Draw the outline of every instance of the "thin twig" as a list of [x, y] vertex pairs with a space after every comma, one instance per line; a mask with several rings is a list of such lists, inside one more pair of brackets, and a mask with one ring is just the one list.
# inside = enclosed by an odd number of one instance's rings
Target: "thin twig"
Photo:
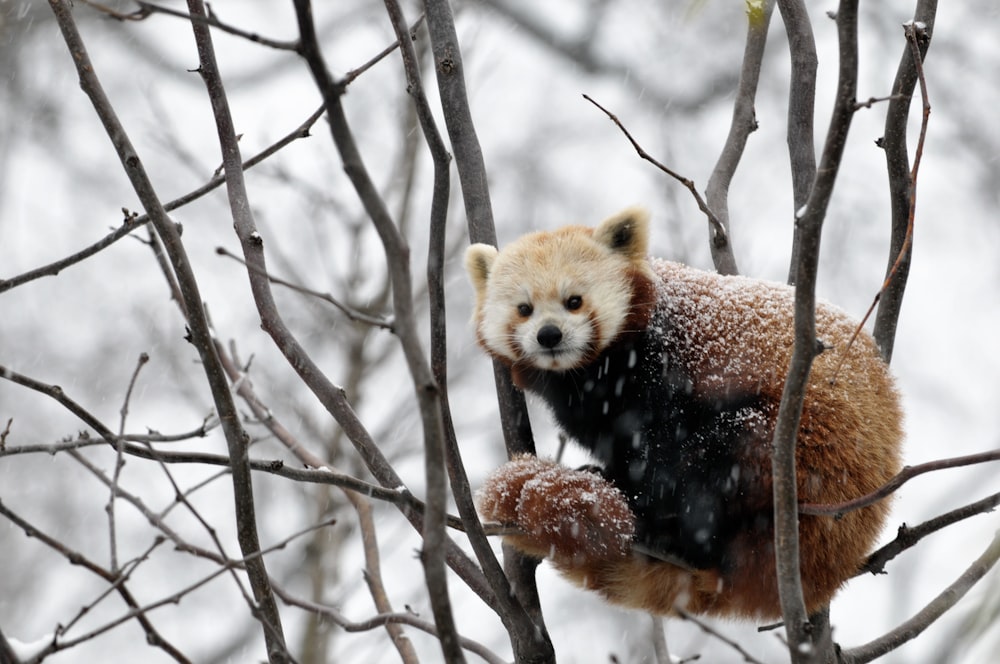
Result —
[[[359, 622], [351, 621], [334, 608], [295, 597], [275, 584], [275, 591], [286, 604], [312, 612], [330, 619], [347, 632], [361, 632], [379, 628], [391, 623], [406, 625], [425, 632], [435, 637], [441, 638], [437, 628], [433, 623], [421, 619], [410, 613], [383, 613]], [[458, 636], [458, 642], [462, 648], [477, 655], [490, 664], [504, 664], [504, 660], [483, 645], [466, 637]]]
[[[172, 594], [143, 605], [132, 605], [131, 609], [118, 617], [96, 627], [81, 636], [50, 645], [51, 651], [69, 649], [103, 634], [134, 618], [139, 620], [144, 619], [155, 609], [172, 604], [177, 604], [186, 596], [206, 585], [223, 574], [235, 569], [247, 569], [252, 562], [251, 558], [259, 558], [264, 555], [284, 548], [295, 539], [323, 527], [330, 525], [331, 521], [325, 521], [314, 525], [294, 533], [271, 546], [257, 551], [243, 559], [227, 561], [216, 569]], [[0, 512], [9, 517], [0, 501]], [[43, 653], [33, 661], [38, 661], [49, 653]]]
[[697, 189], [693, 181], [679, 174], [650, 155], [638, 142], [625, 127], [616, 115], [612, 113], [585, 93], [582, 97], [591, 103], [607, 115], [610, 120], [617, 126], [629, 141], [640, 158], [652, 164], [669, 176], [679, 182], [689, 190], [694, 198], [699, 208], [707, 217], [712, 230], [710, 242], [719, 247], [726, 247], [729, 243], [728, 234], [725, 226], [715, 213], [711, 210]]
[[[880, 145], [884, 148], [888, 178], [891, 220], [891, 235], [885, 281], [876, 299], [879, 303], [874, 323], [873, 336], [886, 362], [891, 361], [896, 329], [905, 291], [912, 253], [913, 231], [913, 207], [915, 203], [914, 171], [910, 168], [907, 144], [907, 132], [911, 101], [915, 87], [919, 80], [924, 104], [921, 135], [925, 132], [929, 110], [923, 73], [923, 60], [929, 49], [937, 7], [937, 0], [918, 0], [910, 27], [904, 29], [906, 44], [898, 66], [892, 89], [893, 97], [887, 109], [884, 133]], [[917, 149], [917, 154], [922, 154], [922, 145]]]
[[[53, 455], [73, 449], [79, 449], [92, 446], [114, 444], [103, 437], [93, 437], [85, 433], [75, 438], [63, 440], [57, 443], [44, 443], [23, 445], [0, 448], [0, 457], [28, 454], [42, 453]], [[180, 442], [205, 437], [216, 424], [207, 427], [200, 427], [193, 431], [174, 434], [126, 434], [121, 436], [122, 440], [130, 442], [149, 443]]]
[[938, 460], [912, 466], [905, 467], [883, 486], [868, 494], [842, 503], [830, 504], [803, 503], [799, 505], [799, 513], [805, 515], [833, 516], [839, 518], [848, 513], [869, 506], [890, 495], [908, 481], [924, 473], [946, 469], [996, 461], [1000, 460], [1000, 449], [992, 451]]
[[115, 491], [119, 483], [121, 471], [124, 466], [124, 452], [122, 444], [123, 440], [131, 396], [139, 374], [142, 368], [149, 360], [148, 353], [142, 352], [139, 357], [131, 378], [129, 382], [120, 412], [120, 420], [118, 434], [115, 441], [116, 457], [112, 478], [109, 499], [106, 509], [108, 515], [109, 525], [110, 553], [110, 568], [113, 573], [118, 573], [117, 547], [115, 509]]
[[[0, 293], [45, 276], [56, 276], [64, 269], [76, 264], [105, 249], [150, 221], [149, 214], [136, 215], [126, 214], [122, 225], [97, 242], [60, 260], [7, 279], [0, 279]], [[296, 140], [310, 136], [309, 130], [322, 115], [325, 110], [322, 106], [316, 110], [300, 125], [273, 144], [243, 162], [242, 169], [247, 170], [262, 162]], [[222, 175], [213, 178], [200, 187], [178, 198], [163, 204], [163, 210], [170, 212], [196, 200], [224, 184], [225, 179]]]
[[[90, 560], [80, 552], [70, 548], [57, 538], [51, 536], [37, 528], [8, 508], [0, 500], [0, 513], [21, 529], [27, 536], [37, 539], [50, 548], [59, 553], [74, 565], [82, 567], [105, 580], [114, 587], [126, 604], [135, 610], [141, 607], [121, 580], [120, 574], [112, 573]], [[168, 641], [162, 637], [152, 624], [144, 611], [137, 611], [129, 617], [134, 617], [146, 633], [148, 643], [161, 649], [177, 662], [188, 663], [189, 659]], [[61, 643], [57, 645], [55, 634], [53, 642], [34, 657], [34, 661], [40, 661], [49, 654], [76, 644]]]
[[252, 42], [280, 50], [295, 51], [298, 47], [296, 41], [279, 41], [264, 37], [255, 32], [251, 32], [226, 24], [219, 20], [214, 13], [203, 16], [195, 15], [141, 0], [135, 0], [140, 9], [133, 12], [127, 13], [114, 10], [92, 0], [83, 0], [84, 3], [117, 20], [124, 21], [143, 21], [155, 14], [162, 14], [183, 19], [189, 21], [196, 21]]
[[923, 538], [946, 527], [971, 517], [993, 511], [1000, 503], [1000, 491], [990, 496], [945, 513], [912, 527], [903, 524], [898, 528], [896, 538], [870, 555], [857, 574], [860, 575], [866, 573], [879, 574], [884, 572], [884, 568], [887, 563], [904, 551], [912, 547]]
[[352, 321], [359, 322], [389, 330], [390, 332], [394, 331], [393, 322], [382, 317], [372, 315], [356, 310], [349, 306], [344, 304], [328, 293], [322, 293], [288, 281], [262, 271], [263, 268], [249, 265], [245, 260], [221, 246], [216, 248], [216, 254], [230, 258], [245, 266], [248, 270], [252, 270], [265, 277], [272, 283], [286, 287], [294, 291], [317, 298], [334, 306]]
[[896, 311], [892, 320], [884, 317], [880, 308], [881, 321], [876, 319], [876, 342], [886, 362], [891, 360], [895, 326], [902, 300], [902, 295], [909, 266], [913, 237], [916, 206], [917, 178], [923, 153], [931, 109], [923, 70], [920, 44], [928, 42], [930, 38], [925, 28], [918, 29], [913, 21], [904, 25], [904, 31], [921, 91], [923, 110], [919, 136], [912, 167], [907, 178], [908, 186], [906, 194], [906, 222], [901, 243], [890, 265], [881, 287], [864, 316], [858, 324], [833, 374], [834, 379], [845, 361], [849, 350], [881, 298], [893, 288], [896, 302], [887, 312]]
[[674, 609], [678, 616], [683, 619], [694, 624], [706, 634], [718, 640], [731, 648], [741, 655], [744, 661], [753, 664], [764, 664], [762, 661], [754, 657], [747, 651], [736, 641], [727, 637], [709, 624], [697, 617], [680, 608], [675, 606]]

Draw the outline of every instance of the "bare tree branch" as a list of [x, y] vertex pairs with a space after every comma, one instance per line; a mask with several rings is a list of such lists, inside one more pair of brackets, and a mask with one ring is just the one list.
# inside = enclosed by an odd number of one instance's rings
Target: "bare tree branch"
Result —
[[[277, 593], [286, 604], [322, 615], [332, 620], [347, 632], [358, 632], [371, 630], [389, 624], [407, 625], [425, 632], [434, 636], [440, 638], [437, 627], [432, 623], [420, 619], [409, 613], [383, 613], [372, 617], [366, 620], [357, 622], [349, 620], [334, 608], [296, 598], [279, 586], [275, 586]], [[458, 636], [461, 647], [477, 655], [490, 664], [504, 664], [504, 660], [481, 644], [465, 637]]]
[[[219, 355], [237, 393], [279, 441], [307, 466], [317, 469], [329, 468], [328, 464], [305, 448], [277, 419], [257, 395], [247, 375], [236, 364], [233, 357], [220, 348]], [[343, 493], [354, 509], [358, 517], [366, 568], [365, 577], [377, 610], [383, 613], [392, 611], [381, 573], [380, 554], [370, 500], [361, 493], [341, 486]], [[386, 629], [404, 664], [415, 664], [417, 660], [412, 644], [397, 624], [386, 624]]]
[[815, 330], [815, 289], [822, 225], [831, 196], [855, 108], [858, 60], [857, 31], [857, 0], [841, 0], [836, 19], [840, 49], [839, 79], [834, 109], [817, 176], [804, 209], [796, 212], [796, 224], [801, 230], [800, 252], [795, 272], [794, 348], [783, 392], [774, 434], [772, 464], [775, 520], [775, 551], [779, 593], [791, 662], [828, 661], [830, 654], [822, 645], [832, 646], [822, 629], [814, 634], [806, 612], [799, 569], [798, 516], [795, 450], [804, 396], [812, 361], [821, 349]]
[[[188, 663], [189, 659], [160, 634], [152, 624], [134, 597], [124, 584], [128, 573], [110, 571], [91, 561], [81, 553], [70, 548], [57, 538], [40, 530], [15, 513], [0, 501], [0, 513], [17, 526], [30, 537], [35, 538], [63, 556], [74, 565], [80, 566], [105, 580], [116, 590], [123, 600], [134, 612], [131, 617], [135, 617], [146, 633], [148, 643], [161, 649], [177, 662]], [[47, 655], [66, 648], [72, 647], [72, 643], [57, 643], [55, 635], [52, 643], [35, 656], [35, 661], [40, 661]], [[18, 662], [16, 657], [11, 661]]]
[[[804, 2], [800, 0], [778, 0], [778, 5], [788, 38], [791, 61], [791, 78], [789, 92], [787, 138], [792, 177], [793, 206], [796, 212], [806, 205], [816, 173], [816, 160], [814, 144], [815, 91], [818, 60], [811, 24]], [[796, 283], [795, 272], [798, 266], [801, 241], [800, 228], [796, 223], [793, 228], [792, 250], [788, 280], [789, 285]]]
[[858, 572], [858, 576], [864, 573], [880, 574], [884, 572], [884, 567], [888, 562], [904, 551], [914, 546], [925, 537], [948, 526], [974, 516], [993, 511], [1000, 502], [1000, 491], [990, 496], [945, 513], [913, 527], [903, 524], [898, 529], [896, 538], [871, 554]]
[[[447, 0], [424, 0], [423, 4], [435, 63], [437, 86], [447, 131], [454, 155], [466, 214], [470, 241], [497, 245], [497, 241], [485, 163], [473, 121], [466, 88], [463, 60], [450, 4]], [[489, 581], [495, 590], [500, 609], [499, 613], [510, 635], [516, 661], [545, 662], [554, 661], [554, 651], [539, 610], [528, 610], [539, 605], [534, 574], [536, 564], [510, 549], [504, 549], [505, 571], [510, 580], [500, 574], [478, 530], [474, 528], [471, 540]], [[513, 384], [509, 370], [498, 360], [493, 360], [493, 369], [503, 434], [508, 456], [536, 452], [524, 395]], [[467, 504], [460, 507], [465, 517], [472, 518]], [[451, 446], [453, 455], [458, 452], [456, 444]], [[459, 484], [466, 484], [458, 476]]]
[[833, 516], [838, 518], [849, 512], [857, 510], [870, 505], [890, 495], [909, 480], [924, 473], [946, 469], [978, 464], [1000, 460], [1000, 450], [993, 451], [937, 460], [903, 468], [895, 477], [878, 489], [864, 496], [840, 503], [826, 505], [806, 503], [799, 504], [799, 513], [805, 515], [816, 515]]
[[[259, 550], [252, 490], [246, 445], [247, 437], [240, 424], [224, 374], [215, 355], [210, 333], [201, 304], [199, 289], [177, 229], [169, 219], [125, 131], [104, 92], [73, 20], [70, 7], [66, 0], [49, 0], [80, 77], [81, 86], [90, 99], [108, 134], [127, 174], [153, 225], [163, 241], [179, 283], [189, 317], [191, 339], [198, 350], [228, 444], [232, 461], [236, 517], [241, 548], [246, 556]], [[284, 661], [284, 648], [279, 614], [270, 592], [263, 559], [254, 557], [248, 571], [255, 596], [263, 603], [261, 617], [269, 652], [275, 661]]]
[[293, 41], [279, 41], [267, 38], [253, 32], [249, 32], [222, 22], [213, 14], [203, 16], [185, 13], [177, 10], [141, 0], [134, 0], [139, 7], [137, 11], [129, 13], [125, 13], [114, 10], [91, 0], [84, 0], [85, 3], [104, 13], [118, 20], [125, 21], [142, 21], [155, 14], [163, 14], [192, 21], [196, 21], [218, 29], [222, 31], [274, 49], [295, 51], [297, 47], [297, 43]]
[[[126, 212], [122, 225], [99, 241], [65, 258], [8, 279], [0, 279], [0, 293], [45, 276], [56, 276], [64, 269], [81, 262], [105, 249], [150, 221], [149, 214], [133, 215]], [[300, 125], [281, 139], [244, 162], [242, 166], [244, 171], [260, 163], [297, 139], [308, 137], [310, 129], [325, 111], [321, 107], [315, 111]], [[225, 183], [225, 176], [219, 175], [214, 177], [205, 184], [183, 196], [163, 204], [164, 211], [169, 212], [200, 198]]]
[[[466, 87], [463, 60], [449, 0], [423, 0], [435, 65], [437, 86], [445, 122], [457, 169], [467, 220], [470, 242], [497, 246], [497, 242], [487, 173], [481, 148], [472, 118]], [[535, 447], [523, 392], [514, 386], [508, 369], [495, 360], [493, 366], [503, 434], [509, 457], [524, 453], [535, 454]], [[525, 586], [533, 586], [532, 579], [524, 579]]]
[[[775, 0], [766, 0], [760, 8], [751, 10], [748, 2], [747, 21], [747, 37], [739, 83], [733, 108], [733, 115], [725, 144], [707, 183], [705, 194], [708, 208], [714, 211], [727, 236], [731, 238], [728, 199], [729, 186], [742, 157], [749, 134], [758, 129], [755, 114], [755, 100], [764, 50]], [[721, 246], [710, 240], [709, 245], [715, 267], [720, 274], [739, 274], [731, 240]]]
[[[892, 222], [890, 246], [886, 271], [886, 283], [880, 291], [880, 303], [875, 319], [873, 335], [886, 361], [891, 360], [893, 350], [896, 326], [902, 305], [912, 252], [913, 222], [913, 206], [915, 202], [915, 173], [911, 173], [906, 137], [911, 98], [919, 80], [924, 98], [924, 119], [921, 132], [921, 145], [929, 106], [926, 100], [926, 88], [922, 80], [922, 62], [929, 48], [937, 7], [937, 0], [918, 0], [911, 29], [898, 67], [887, 112], [884, 133], [881, 144], [885, 151]], [[913, 29], [917, 25], [924, 26], [918, 31]]]
[[652, 164], [670, 177], [678, 181], [690, 191], [700, 209], [708, 219], [711, 231], [710, 236], [710, 243], [715, 247], [712, 251], [732, 251], [727, 248], [730, 243], [727, 228], [719, 218], [708, 205], [698, 191], [693, 181], [670, 168], [650, 155], [639, 143], [624, 126], [617, 116], [605, 108], [590, 97], [584, 93], [583, 97], [607, 115], [610, 120], [621, 130], [640, 158]]
[[1000, 556], [1000, 531], [996, 532], [991, 543], [979, 557], [950, 585], [926, 606], [906, 621], [888, 633], [864, 645], [843, 651], [839, 655], [838, 662], [845, 664], [864, 664], [894, 650], [903, 644], [915, 638], [953, 606], [988, 572], [995, 566]]
[[149, 360], [148, 354], [142, 353], [139, 358], [135, 369], [129, 383], [120, 413], [120, 421], [118, 435], [115, 440], [116, 456], [109, 500], [105, 508], [108, 515], [109, 527], [109, 534], [110, 568], [113, 573], [118, 573], [117, 544], [115, 517], [115, 491], [119, 483], [121, 471], [124, 466], [124, 451], [122, 445], [128, 411], [128, 407], [134, 387], [141, 369]]
[[716, 629], [704, 621], [680, 608], [675, 607], [679, 617], [695, 625], [706, 634], [718, 640], [734, 650], [743, 658], [743, 661], [753, 664], [764, 664], [760, 660], [754, 657], [739, 643], [727, 637]]
[[445, 656], [448, 660], [465, 661], [459, 644], [447, 591], [447, 579], [442, 565], [435, 565], [435, 548], [444, 541], [444, 426], [439, 388], [422, 350], [416, 328], [413, 306], [412, 285], [409, 268], [409, 249], [370, 177], [355, 143], [340, 101], [341, 86], [335, 85], [323, 59], [316, 37], [312, 19], [311, 3], [306, 0], [296, 0], [295, 5], [303, 56], [324, 99], [330, 121], [332, 138], [344, 164], [345, 170], [382, 242], [391, 279], [395, 327], [413, 383], [423, 427], [425, 450], [430, 457], [427, 461], [428, 478], [436, 483], [427, 489], [432, 492], [431, 514], [425, 514], [423, 533], [431, 537], [431, 557], [425, 560], [428, 588], [437, 588], [430, 597]]
[[231, 258], [242, 264], [249, 270], [253, 270], [265, 277], [272, 283], [283, 286], [300, 293], [311, 296], [324, 301], [334, 306], [349, 319], [355, 322], [360, 322], [388, 330], [393, 331], [393, 321], [356, 310], [341, 302], [328, 293], [322, 293], [288, 281], [270, 274], [259, 272], [260, 268], [250, 265], [243, 259], [223, 247], [217, 247], [215, 252], [219, 255]]

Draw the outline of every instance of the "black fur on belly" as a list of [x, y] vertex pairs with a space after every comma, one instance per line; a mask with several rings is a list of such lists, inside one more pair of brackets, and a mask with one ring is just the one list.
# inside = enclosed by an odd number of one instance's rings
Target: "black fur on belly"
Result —
[[770, 510], [759, 507], [770, 499], [763, 495], [747, 496], [747, 491], [761, 493], [759, 478], [748, 477], [748, 467], [739, 461], [747, 455], [759, 453], [761, 442], [753, 424], [761, 422], [761, 400], [758, 394], [734, 394], [709, 402], [693, 397], [691, 380], [662, 349], [662, 342], [649, 332], [633, 334], [604, 351], [594, 362], [584, 368], [563, 372], [533, 371], [521, 373], [526, 388], [540, 395], [549, 405], [561, 427], [602, 464], [605, 477], [623, 491], [636, 517], [636, 541], [655, 553], [677, 558], [694, 568], [727, 568], [733, 563], [726, 558], [728, 545], [736, 533], [750, 529], [763, 531], [770, 527]]

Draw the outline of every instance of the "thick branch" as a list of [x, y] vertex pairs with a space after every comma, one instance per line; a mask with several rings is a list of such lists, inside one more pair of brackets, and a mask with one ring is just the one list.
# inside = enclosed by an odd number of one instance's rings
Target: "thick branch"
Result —
[[[728, 200], [729, 188], [744, 151], [749, 134], [758, 129], [755, 114], [755, 100], [768, 29], [774, 6], [774, 0], [767, 0], [760, 9], [753, 11], [748, 10], [747, 21], [747, 35], [742, 67], [729, 132], [721, 153], [707, 184], [705, 193], [708, 207], [716, 214], [727, 235], [731, 239]], [[739, 274], [731, 241], [721, 246], [711, 240], [709, 244], [715, 268], [721, 274]]]
[[[815, 91], [818, 61], [810, 18], [802, 0], [778, 0], [778, 6], [788, 37], [791, 61], [791, 77], [789, 93], [787, 136], [792, 179], [794, 209], [799, 210], [807, 201], [816, 173], [816, 160], [814, 142]], [[793, 232], [793, 245], [788, 280], [791, 285], [795, 283], [795, 271], [798, 265], [801, 241], [799, 226]]]
[[[464, 68], [451, 8], [448, 0], [424, 0], [424, 8], [434, 57], [437, 85], [447, 131], [455, 158], [471, 241], [491, 244], [495, 246], [497, 242], [485, 163], [474, 125], [465, 85]], [[525, 611], [525, 606], [537, 606], [538, 602], [533, 565], [525, 565], [520, 554], [505, 550], [505, 567], [511, 582], [497, 569], [491, 550], [477, 525], [470, 531], [470, 540], [500, 603], [499, 614], [511, 636], [515, 659], [520, 662], [546, 662], [554, 660], [554, 652], [539, 612], [534, 612], [534, 619]], [[502, 428], [508, 455], [536, 452], [523, 392], [514, 386], [507, 368], [494, 360], [494, 375]], [[474, 522], [475, 516], [455, 441], [451, 439], [453, 478], [455, 493], [463, 519]]]
[[779, 410], [773, 445], [773, 474], [775, 521], [775, 551], [779, 592], [792, 662], [826, 661], [829, 653], [820, 652], [806, 612], [799, 569], [798, 512], [795, 458], [795, 450], [804, 396], [812, 361], [821, 348], [816, 338], [815, 319], [815, 291], [822, 225], [832, 193], [855, 107], [858, 60], [857, 33], [857, 0], [842, 0], [836, 16], [840, 49], [840, 69], [836, 100], [818, 172], [805, 208], [795, 215], [801, 234], [800, 256], [796, 270], [794, 348]]

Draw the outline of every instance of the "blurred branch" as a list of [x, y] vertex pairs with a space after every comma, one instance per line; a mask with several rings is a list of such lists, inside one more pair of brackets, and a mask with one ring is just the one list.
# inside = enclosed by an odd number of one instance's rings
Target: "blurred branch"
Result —
[[[747, 35], [740, 77], [733, 109], [732, 119], [726, 141], [706, 186], [707, 208], [713, 210], [727, 237], [731, 237], [729, 218], [728, 193], [731, 182], [743, 154], [749, 134], [757, 129], [757, 124], [754, 107], [762, 60], [775, 0], [766, 0], [759, 9], [751, 10], [748, 2], [747, 21]], [[731, 241], [720, 246], [714, 241], [710, 241], [709, 245], [716, 270], [721, 274], [734, 275], [739, 273]]]
[[[418, 618], [410, 613], [383, 613], [359, 622], [351, 621], [332, 607], [296, 598], [276, 584], [275, 589], [277, 594], [285, 603], [323, 616], [330, 619], [347, 632], [360, 632], [375, 629], [390, 624], [408, 625], [440, 639], [440, 635], [436, 626], [432, 623]], [[458, 636], [458, 643], [464, 649], [477, 655], [490, 664], [504, 664], [504, 660], [483, 645], [465, 637]]]
[[[911, 260], [917, 172], [930, 108], [923, 73], [922, 63], [929, 48], [937, 7], [937, 0], [918, 0], [913, 20], [904, 27], [906, 43], [897, 71], [887, 112], [884, 133], [880, 143], [885, 151], [891, 214], [891, 234], [888, 262], [885, 281], [875, 301], [880, 301], [875, 320], [873, 335], [887, 363], [891, 360], [897, 323], [901, 308]], [[906, 137], [911, 98], [919, 80], [923, 101], [923, 115], [919, 143], [912, 170], [910, 168]]]
[[0, 629], [0, 664], [20, 664], [20, 659], [7, 639]]
[[142, 21], [155, 14], [163, 14], [191, 21], [196, 21], [249, 41], [280, 50], [296, 51], [297, 45], [295, 41], [277, 41], [262, 36], [254, 32], [249, 32], [224, 23], [213, 13], [202, 16], [187, 13], [141, 0], [134, 0], [139, 7], [135, 12], [126, 13], [117, 11], [92, 0], [83, 0], [84, 3], [118, 20], [125, 21]]
[[[796, 215], [806, 205], [816, 173], [816, 161], [814, 140], [815, 92], [818, 61], [812, 27], [805, 4], [800, 0], [778, 0], [778, 5], [788, 38], [791, 60], [790, 67], [791, 77], [789, 90], [787, 138], [792, 179], [793, 207]], [[788, 284], [795, 284], [801, 243], [800, 228], [797, 223], [793, 229], [792, 250], [788, 278]]]
[[[581, 11], [585, 6], [591, 12], [586, 18], [583, 29], [575, 36], [564, 36], [555, 25], [547, 25], [527, 11], [519, 8], [518, 4], [508, 0], [481, 0], [481, 3], [510, 21], [526, 33], [541, 47], [547, 49], [588, 73], [603, 76], [628, 89], [635, 97], [651, 100], [651, 106], [658, 108], [668, 108], [685, 114], [702, 112], [709, 103], [731, 89], [737, 81], [728, 69], [710, 72], [711, 78], [699, 87], [699, 94], [683, 97], [673, 90], [661, 88], [657, 81], [644, 76], [629, 62], [616, 60], [608, 55], [607, 49], [600, 47], [602, 41], [596, 33], [607, 5], [615, 3], [591, 2], [580, 6]], [[558, 28], [564, 28], [564, 24], [560, 23]]]
[[964, 571], [960, 577], [911, 618], [888, 633], [866, 644], [840, 652], [837, 661], [842, 664], [864, 664], [894, 650], [903, 644], [915, 638], [953, 606], [988, 572], [994, 567], [1000, 557], [1000, 531], [996, 531], [992, 541], [982, 554]]
[[833, 112], [818, 171], [805, 207], [796, 212], [797, 225], [801, 231], [798, 262], [794, 269], [796, 285], [794, 296], [794, 346], [777, 418], [773, 443], [772, 470], [773, 475], [775, 550], [779, 595], [792, 663], [829, 661], [832, 645], [823, 626], [811, 624], [806, 612], [799, 566], [798, 514], [795, 449], [805, 391], [813, 359], [822, 349], [816, 338], [815, 317], [815, 289], [822, 226], [833, 189], [855, 108], [858, 62], [857, 27], [857, 0], [841, 0], [836, 19], [840, 52], [839, 77]]
[[[633, 147], [639, 157], [655, 166], [670, 177], [678, 181], [690, 191], [700, 210], [707, 216], [711, 229], [710, 245], [713, 245], [713, 256], [718, 252], [731, 252], [729, 237], [726, 227], [705, 201], [699, 193], [693, 181], [660, 162], [649, 154], [638, 142], [625, 127], [616, 115], [612, 113], [586, 94], [582, 94], [584, 98], [606, 114], [611, 121], [619, 128]], [[734, 262], [732, 267], [736, 267]]]

